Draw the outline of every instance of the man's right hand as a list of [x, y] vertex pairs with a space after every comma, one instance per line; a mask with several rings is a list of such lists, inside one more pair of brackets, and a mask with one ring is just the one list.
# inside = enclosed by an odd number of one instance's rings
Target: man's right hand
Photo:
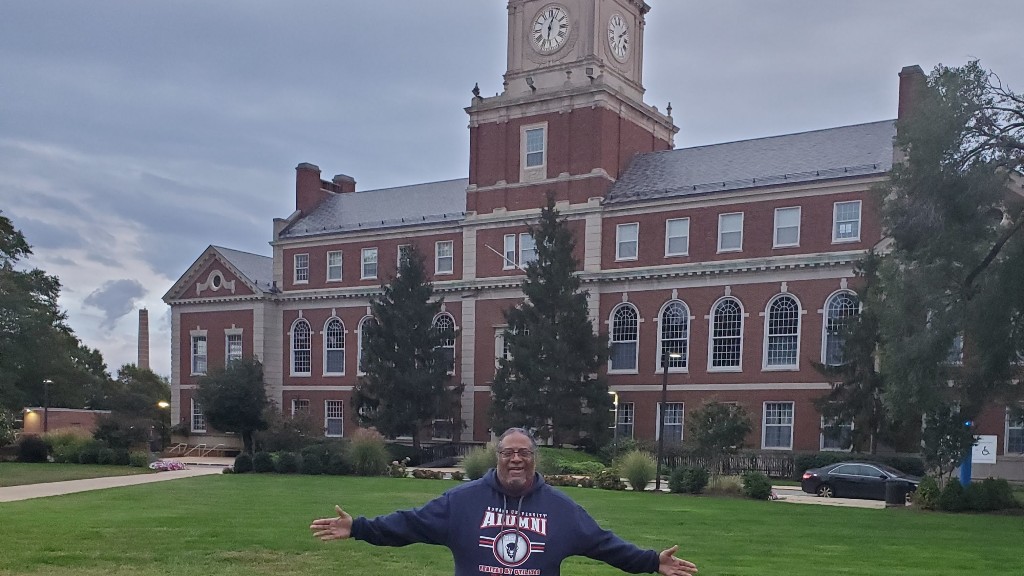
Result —
[[346, 539], [350, 537], [353, 521], [352, 517], [338, 506], [336, 504], [335, 509], [337, 517], [322, 518], [313, 521], [309, 528], [315, 537], [325, 541], [340, 539]]

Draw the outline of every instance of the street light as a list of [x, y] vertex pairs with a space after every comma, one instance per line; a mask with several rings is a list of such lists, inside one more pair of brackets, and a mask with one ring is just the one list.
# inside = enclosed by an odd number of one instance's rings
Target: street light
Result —
[[46, 379], [43, 381], [44, 387], [44, 400], [43, 423], [43, 429], [44, 435], [48, 430], [48, 418], [49, 396], [49, 386], [54, 383], [50, 379]]
[[663, 380], [662, 385], [661, 403], [659, 411], [658, 446], [656, 468], [656, 491], [660, 492], [661, 480], [661, 469], [664, 450], [664, 440], [665, 414], [667, 406], [667, 390], [668, 376], [669, 358], [677, 359], [682, 358], [682, 354], [678, 352], [668, 352], [663, 350], [662, 357]]

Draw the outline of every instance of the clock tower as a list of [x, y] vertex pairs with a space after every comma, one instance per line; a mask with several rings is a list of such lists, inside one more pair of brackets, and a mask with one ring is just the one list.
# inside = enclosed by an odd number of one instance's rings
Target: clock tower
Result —
[[547, 192], [553, 192], [557, 199], [576, 204], [603, 195], [636, 153], [671, 149], [676, 128], [671, 117], [643, 102], [642, 68], [644, 19], [651, 8], [642, 0], [508, 0], [507, 67], [501, 93], [489, 98], [476, 95], [467, 111], [470, 117], [471, 142], [468, 211], [484, 214], [496, 209], [519, 210], [542, 206]]

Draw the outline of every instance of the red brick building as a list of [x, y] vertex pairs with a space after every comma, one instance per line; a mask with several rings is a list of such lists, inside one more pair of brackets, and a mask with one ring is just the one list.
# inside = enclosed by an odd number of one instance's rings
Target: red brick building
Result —
[[[619, 435], [654, 438], [658, 433], [662, 351], [681, 352], [669, 368], [666, 438], [681, 439], [687, 414], [709, 399], [742, 404], [754, 420], [750, 445], [767, 449], [807, 451], [830, 448], [812, 401], [830, 387], [810, 363], [835, 361], [842, 345], [828, 330], [829, 322], [860, 309], [852, 287], [854, 262], [881, 239], [877, 197], [870, 188], [885, 178], [893, 162], [894, 119], [760, 139], [675, 150], [673, 117], [642, 101], [643, 30], [649, 6], [638, 0], [509, 0], [508, 62], [503, 93], [487, 99], [476, 94], [469, 105], [470, 152], [468, 178], [359, 192], [354, 179], [343, 174], [324, 180], [317, 165], [302, 163], [296, 169], [296, 212], [274, 222], [273, 255], [261, 256], [210, 246], [164, 297], [173, 310], [172, 411], [198, 433], [206, 431], [200, 408], [191, 401], [192, 389], [206, 369], [236, 355], [257, 354], [264, 362], [270, 395], [286, 412], [309, 411], [330, 436], [350, 435], [356, 425], [349, 398], [357, 381], [361, 326], [369, 319], [368, 301], [393, 271], [404, 246], [414, 244], [432, 259], [433, 282], [446, 307], [437, 320], [457, 326], [455, 379], [466, 387], [460, 404], [465, 427], [456, 438], [483, 441], [492, 436], [486, 416], [497, 357], [502, 353], [503, 310], [520, 301], [521, 266], [534, 254], [527, 227], [551, 193], [576, 234], [577, 254], [596, 329], [608, 337], [613, 350], [606, 374], [619, 403], [615, 415]], [[983, 424], [1001, 439], [1000, 452], [1023, 451], [1022, 431], [999, 419], [1001, 407]], [[903, 86], [924, 75], [914, 66], [900, 74]], [[451, 435], [440, 425], [434, 434]]]

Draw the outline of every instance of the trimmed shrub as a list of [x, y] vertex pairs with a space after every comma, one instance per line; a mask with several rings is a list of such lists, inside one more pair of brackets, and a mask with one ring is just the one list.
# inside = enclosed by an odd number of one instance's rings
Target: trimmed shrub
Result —
[[383, 437], [374, 430], [366, 429], [359, 429], [353, 436], [348, 448], [348, 457], [355, 474], [361, 476], [379, 476], [385, 473], [390, 458]]
[[991, 511], [1015, 508], [1019, 505], [1013, 495], [1013, 489], [1007, 480], [1003, 479], [996, 479], [989, 477], [978, 484], [979, 490], [978, 502], [979, 506], [978, 510]]
[[595, 485], [599, 488], [609, 490], [625, 490], [626, 486], [616, 470], [612, 468], [606, 468], [597, 474], [594, 478]]
[[412, 475], [413, 477], [419, 479], [432, 479], [441, 480], [444, 476], [443, 472], [434, 470], [426, 469], [414, 469]]
[[78, 463], [80, 450], [91, 440], [91, 436], [85, 431], [81, 429], [68, 429], [49, 433], [44, 435], [43, 439], [49, 447], [49, 451], [55, 463]]
[[714, 476], [705, 491], [707, 493], [722, 496], [739, 496], [743, 495], [743, 484], [741, 476]]
[[690, 467], [677, 467], [670, 476], [668, 484], [670, 492], [677, 493], [681, 493], [698, 494], [702, 493], [708, 484], [709, 480], [709, 475], [707, 471], [702, 468]]
[[639, 450], [634, 450], [623, 455], [620, 462], [619, 467], [620, 472], [627, 480], [634, 491], [644, 491], [649, 482], [654, 479], [656, 472], [656, 463], [653, 456], [647, 452]]
[[463, 461], [463, 467], [467, 477], [471, 480], [475, 480], [484, 476], [489, 469], [496, 467], [497, 461], [497, 457], [493, 446], [487, 444], [486, 446], [474, 448], [467, 453]]
[[315, 456], [308, 457], [300, 457], [300, 468], [299, 470], [301, 474], [310, 475], [318, 475], [323, 474], [324, 466], [320, 458]]
[[771, 482], [768, 476], [758, 471], [748, 471], [742, 475], [743, 483], [743, 491], [744, 495], [750, 498], [761, 500], [766, 500], [770, 498], [772, 491], [772, 487]]
[[48, 449], [46, 442], [38, 436], [34, 435], [22, 436], [18, 443], [18, 453], [17, 460], [20, 462], [38, 463], [47, 461]]
[[966, 507], [964, 488], [957, 479], [951, 478], [942, 489], [939, 498], [939, 509], [944, 511], [953, 512], [963, 511]]
[[134, 451], [129, 454], [129, 466], [134, 467], [143, 468], [148, 467], [150, 455], [146, 452], [138, 451]]
[[400, 461], [396, 460], [392, 461], [387, 467], [386, 471], [386, 475], [393, 478], [403, 478], [407, 477], [407, 466], [410, 460], [408, 456]]
[[234, 461], [233, 467], [234, 473], [245, 473], [252, 472], [254, 468], [253, 456], [244, 452], [237, 455]]
[[99, 463], [99, 456], [100, 452], [105, 446], [103, 443], [97, 440], [90, 440], [83, 445], [78, 455], [78, 462], [82, 464], [95, 464]]
[[282, 452], [277, 455], [275, 463], [275, 472], [283, 474], [294, 474], [298, 472], [300, 468], [300, 463], [299, 456], [292, 452]]
[[98, 456], [97, 463], [103, 465], [110, 465], [115, 463], [115, 453], [114, 449], [108, 447], [100, 449]]
[[456, 470], [451, 473], [451, 479], [455, 481], [463, 481], [465, 478], [465, 474], [461, 471]]
[[257, 473], [268, 473], [276, 471], [273, 458], [269, 452], [260, 451], [253, 454], [253, 471]]
[[929, 510], [934, 510], [938, 509], [940, 496], [941, 492], [937, 480], [931, 476], [923, 477], [913, 497], [913, 502], [922, 509]]
[[115, 449], [114, 454], [114, 459], [113, 464], [123, 466], [128, 466], [130, 463], [130, 454], [129, 450], [125, 449]]
[[347, 475], [352, 473], [353, 469], [349, 461], [345, 455], [341, 454], [331, 454], [325, 467], [324, 472], [329, 475]]

